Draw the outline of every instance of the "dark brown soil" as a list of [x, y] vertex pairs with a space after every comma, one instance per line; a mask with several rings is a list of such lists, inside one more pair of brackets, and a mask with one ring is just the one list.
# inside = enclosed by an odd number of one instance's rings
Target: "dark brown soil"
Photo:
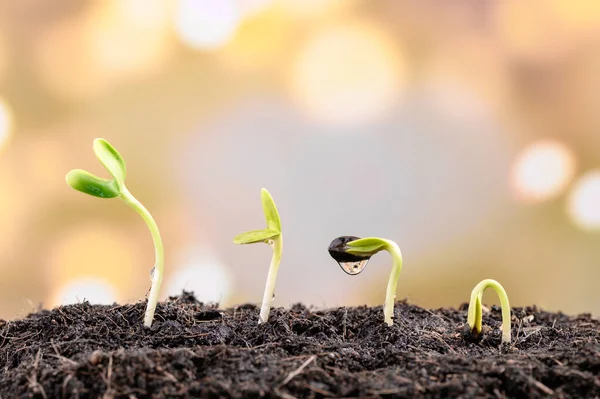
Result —
[[513, 345], [500, 346], [500, 310], [494, 307], [484, 317], [484, 324], [491, 327], [479, 344], [464, 339], [465, 310], [443, 309], [430, 311], [402, 302], [396, 304], [396, 322], [392, 328], [384, 325], [381, 307], [341, 308], [316, 312], [298, 304], [288, 310], [274, 309], [268, 324], [257, 325], [258, 309], [250, 304], [222, 311], [200, 304], [188, 293], [159, 305], [153, 329], [142, 328], [144, 303], [119, 306], [93, 306], [86, 303], [39, 312], [19, 321], [0, 322], [0, 398], [49, 398], [282, 397], [550, 397], [600, 397], [600, 323], [587, 315], [573, 317], [527, 308], [513, 308]]

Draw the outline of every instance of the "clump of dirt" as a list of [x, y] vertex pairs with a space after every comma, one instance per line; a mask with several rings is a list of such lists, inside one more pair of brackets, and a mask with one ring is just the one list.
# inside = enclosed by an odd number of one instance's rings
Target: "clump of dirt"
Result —
[[0, 398], [105, 398], [278, 397], [433, 397], [600, 397], [600, 323], [586, 314], [572, 317], [559, 313], [550, 313], [534, 308], [513, 308], [513, 344], [501, 346], [501, 309], [494, 307], [484, 315], [484, 325], [490, 327], [481, 341], [475, 342], [465, 337], [466, 308], [428, 310], [403, 302], [396, 303], [394, 326], [384, 325], [381, 307], [366, 307], [313, 310], [297, 304], [290, 309], [273, 309], [268, 323], [258, 325], [258, 308], [251, 304], [223, 310], [197, 302], [189, 292], [158, 305], [154, 326], [149, 330], [142, 326], [145, 303], [116, 306], [101, 306], [84, 303], [32, 314], [21, 320], [0, 322]]

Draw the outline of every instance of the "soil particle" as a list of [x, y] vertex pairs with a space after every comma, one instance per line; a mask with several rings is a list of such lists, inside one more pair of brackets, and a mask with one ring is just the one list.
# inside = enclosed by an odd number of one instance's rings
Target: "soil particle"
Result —
[[188, 292], [159, 304], [152, 329], [142, 327], [145, 303], [117, 306], [95, 306], [85, 303], [35, 313], [22, 320], [0, 322], [0, 398], [148, 398], [237, 397], [241, 398], [406, 397], [444, 398], [449, 397], [564, 397], [590, 398], [600, 396], [600, 323], [586, 314], [570, 317], [560, 313], [550, 313], [534, 308], [513, 308], [513, 343], [501, 346], [501, 316], [499, 308], [493, 307], [484, 316], [485, 331], [477, 342], [465, 332], [466, 308], [428, 310], [403, 302], [396, 303], [394, 326], [384, 325], [381, 307], [340, 308], [321, 311], [295, 305], [289, 309], [273, 309], [268, 323], [258, 325], [258, 308], [252, 304], [224, 310], [200, 303]]

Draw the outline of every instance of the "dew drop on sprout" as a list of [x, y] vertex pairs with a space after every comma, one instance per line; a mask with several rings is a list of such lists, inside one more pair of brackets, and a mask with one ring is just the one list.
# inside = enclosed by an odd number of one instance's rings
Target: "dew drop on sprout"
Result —
[[368, 262], [368, 258], [364, 260], [351, 262], [337, 262], [340, 266], [347, 274], [354, 275], [358, 274], [363, 271], [366, 266]]
[[350, 275], [356, 275], [362, 272], [365, 268], [371, 256], [365, 256], [353, 255], [346, 252], [348, 242], [359, 239], [359, 237], [351, 236], [342, 236], [333, 240], [329, 246], [328, 250], [333, 259], [337, 261], [343, 271]]
[[150, 269], [150, 279], [152, 280], [154, 279], [155, 267], [152, 267], [151, 271]]

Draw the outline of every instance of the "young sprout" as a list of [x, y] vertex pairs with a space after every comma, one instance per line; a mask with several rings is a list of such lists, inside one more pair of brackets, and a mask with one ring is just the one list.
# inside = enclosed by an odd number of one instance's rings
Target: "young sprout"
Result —
[[511, 343], [511, 310], [506, 292], [500, 283], [491, 279], [485, 279], [475, 286], [471, 294], [470, 302], [468, 310], [468, 317], [467, 322], [471, 330], [471, 333], [478, 338], [482, 331], [482, 300], [483, 292], [488, 288], [492, 288], [497, 294], [500, 300], [502, 312], [502, 343]]
[[390, 274], [388, 282], [384, 307], [384, 317], [385, 323], [389, 326], [393, 325], [394, 305], [397, 285], [402, 267], [402, 254], [397, 244], [390, 240], [373, 237], [359, 239], [361, 238], [350, 236], [342, 236], [333, 240], [329, 247], [329, 253], [338, 263], [345, 272], [351, 275], [359, 274], [365, 268], [369, 258], [378, 252], [383, 250], [387, 251], [391, 254], [393, 261], [392, 270]]
[[144, 326], [151, 327], [159, 296], [159, 291], [163, 279], [164, 259], [162, 242], [157, 225], [149, 212], [128, 190], [125, 185], [126, 169], [125, 163], [119, 152], [104, 139], [98, 138], [93, 141], [93, 150], [96, 156], [112, 176], [111, 180], [98, 177], [84, 170], [71, 170], [66, 176], [67, 183], [74, 189], [90, 195], [102, 198], [111, 198], [118, 197], [140, 214], [150, 230], [153, 239], [155, 250], [155, 264], [151, 271], [152, 284], [144, 319]]
[[269, 269], [259, 317], [259, 324], [264, 323], [268, 321], [272, 299], [273, 300], [277, 274], [282, 254], [282, 236], [280, 218], [274, 202], [269, 192], [263, 188], [261, 192], [261, 198], [263, 209], [267, 224], [267, 229], [249, 231], [236, 236], [233, 241], [236, 244], [266, 243], [270, 245], [273, 251], [272, 259]]

